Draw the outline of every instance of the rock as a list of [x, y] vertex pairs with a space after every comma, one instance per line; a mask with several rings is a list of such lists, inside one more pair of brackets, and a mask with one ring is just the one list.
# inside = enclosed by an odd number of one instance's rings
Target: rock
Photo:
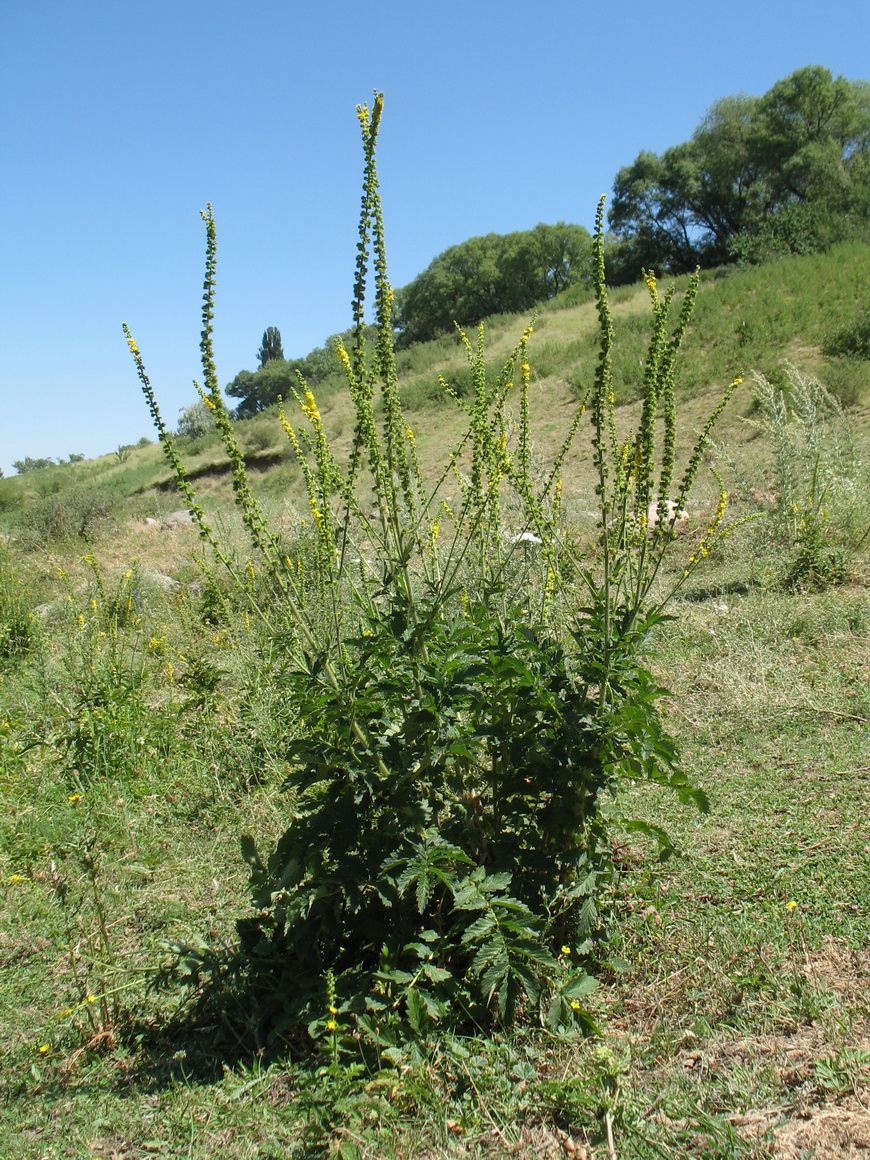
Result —
[[178, 510], [165, 517], [162, 525], [164, 529], [173, 531], [185, 527], [193, 526], [193, 518], [187, 510]]

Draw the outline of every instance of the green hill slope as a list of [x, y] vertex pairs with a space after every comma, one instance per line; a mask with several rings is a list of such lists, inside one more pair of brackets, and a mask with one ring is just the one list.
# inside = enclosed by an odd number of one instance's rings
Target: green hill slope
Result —
[[[860, 330], [870, 275], [870, 253], [865, 245], [843, 244], [823, 254], [788, 257], [762, 267], [717, 269], [703, 274], [695, 316], [684, 346], [678, 386], [690, 427], [694, 411], [700, 417], [733, 376], [756, 370], [781, 382], [783, 359], [820, 378], [863, 424], [870, 387], [870, 361], [859, 356], [835, 357], [826, 354], [839, 333]], [[182, 505], [159, 445], [153, 444], [79, 463], [59, 466], [0, 481], [0, 521], [8, 535], [24, 524], [34, 540], [92, 535], [111, 514], [137, 516], [164, 514]], [[531, 402], [537, 447], [543, 458], [557, 445], [576, 403], [591, 382], [597, 355], [597, 325], [594, 302], [575, 300], [587, 294], [575, 288], [540, 308], [530, 346], [533, 386]], [[407, 418], [418, 436], [422, 463], [435, 471], [445, 446], [461, 427], [461, 412], [439, 383], [440, 375], [460, 397], [470, 389], [470, 371], [461, 342], [452, 335], [398, 352], [397, 364]], [[273, 410], [237, 424], [237, 433], [261, 494], [293, 504], [303, 501], [300, 473]], [[616, 333], [614, 379], [617, 402], [629, 407], [637, 397], [650, 328], [649, 297], [641, 284], [611, 292]], [[224, 505], [232, 496], [224, 454], [216, 434], [179, 442], [190, 475], [206, 502]], [[328, 433], [339, 455], [349, 450], [352, 434], [351, 408], [339, 377], [322, 382], [316, 391]], [[497, 316], [486, 323], [488, 363], [495, 373], [529, 321], [527, 316]], [[752, 406], [752, 387], [747, 384], [722, 424], [721, 437], [733, 444], [737, 457], [753, 433], [740, 420]], [[582, 494], [589, 486], [581, 459], [573, 461], [566, 476], [566, 493]], [[677, 278], [678, 294], [687, 282]], [[136, 390], [131, 366], [130, 390]]]

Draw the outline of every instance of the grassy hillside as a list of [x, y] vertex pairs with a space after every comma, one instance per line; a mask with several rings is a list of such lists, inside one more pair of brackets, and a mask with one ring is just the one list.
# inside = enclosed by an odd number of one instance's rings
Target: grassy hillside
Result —
[[[281, 668], [280, 607], [260, 622], [225, 581], [192, 526], [165, 527], [165, 517], [184, 506], [157, 445], [0, 481], [0, 1051], [0, 1157], [7, 1158], [364, 1158], [532, 1157], [636, 1160], [862, 1156], [870, 1138], [870, 837], [866, 826], [870, 719], [868, 360], [824, 353], [837, 332], [863, 325], [869, 269], [866, 248], [845, 248], [750, 270], [715, 271], [703, 281], [679, 379], [682, 461], [729, 380], [748, 375], [723, 416], [712, 457], [728, 487], [733, 534], [717, 543], [648, 640], [653, 675], [669, 689], [663, 714], [690, 776], [710, 797], [708, 815], [683, 805], [657, 785], [625, 779], [604, 807], [612, 872], [602, 888], [603, 938], [584, 960], [599, 982], [584, 998], [599, 1034], [557, 1037], [524, 1018], [512, 1032], [421, 1034], [417, 1042], [363, 1054], [349, 1024], [329, 1030], [328, 998], [305, 1054], [260, 1038], [254, 1007], [231, 971], [208, 991], [209, 967], [237, 942], [236, 919], [252, 913], [241, 835], [273, 849], [294, 811], [287, 740], [305, 733]], [[551, 460], [593, 375], [597, 350], [595, 305], [568, 297], [541, 310], [530, 345], [533, 472]], [[445, 338], [400, 354], [402, 391], [424, 475], [432, 480], [461, 427], [460, 411], [436, 387], [439, 373], [462, 395], [471, 382], [461, 347]], [[265, 508], [300, 570], [309, 567], [299, 523], [312, 517], [298, 466], [274, 414], [235, 426]], [[259, 576], [231, 502], [232, 486], [216, 436], [180, 446], [206, 511], [254, 592]], [[616, 425], [635, 423], [650, 321], [645, 287], [614, 293]], [[566, 541], [596, 560], [595, 479], [585, 426], [563, 469]], [[712, 520], [720, 484], [703, 479], [660, 584], [677, 580]], [[844, 405], [795, 424], [802, 397], [782, 360], [820, 376]], [[352, 412], [337, 382], [318, 392], [325, 429], [340, 459], [351, 449]], [[487, 326], [492, 367], [506, 359], [527, 320], [500, 317]], [[773, 422], [765, 409], [784, 385], [792, 411]], [[664, 861], [650, 835], [667, 828], [678, 852]], [[186, 981], [171, 969], [178, 943], [190, 948]], [[522, 520], [506, 507], [505, 531], [515, 533]], [[572, 608], [589, 598], [578, 581]], [[766, 374], [772, 396], [748, 373]]]
[[[689, 408], [697, 404], [699, 416], [733, 376], [756, 370], [782, 383], [782, 361], [790, 360], [803, 370], [817, 375], [862, 421], [870, 396], [870, 361], [860, 357], [826, 357], [825, 348], [842, 329], [859, 328], [864, 317], [870, 259], [865, 245], [839, 245], [825, 254], [786, 258], [766, 266], [715, 270], [703, 277], [695, 317], [685, 345], [678, 387]], [[158, 445], [154, 444], [98, 459], [0, 480], [0, 522], [9, 530], [32, 504], [25, 522], [39, 530], [62, 495], [73, 509], [69, 528], [58, 520], [46, 533], [77, 531], [88, 524], [89, 504], [97, 506], [92, 518], [99, 522], [104, 512], [159, 515], [178, 507], [178, 495]], [[544, 459], [560, 439], [561, 421], [591, 384], [597, 353], [597, 326], [593, 301], [576, 303], [577, 288], [541, 307], [530, 350], [535, 389], [532, 399], [537, 440]], [[454, 406], [437, 382], [440, 374], [460, 396], [470, 390], [470, 371], [460, 342], [452, 337], [418, 345], [397, 354], [402, 397], [410, 420], [424, 444], [434, 438], [434, 459], [460, 425]], [[272, 411], [238, 425], [238, 439], [265, 495], [297, 504], [303, 496], [291, 452]], [[630, 403], [636, 398], [649, 334], [649, 298], [644, 286], [620, 287], [612, 296], [616, 329], [614, 380], [618, 403]], [[192, 480], [218, 504], [230, 498], [231, 489], [222, 448], [216, 434], [180, 445]], [[331, 436], [341, 450], [351, 446], [351, 412], [341, 379], [321, 383], [316, 392]], [[488, 363], [495, 372], [512, 349], [529, 318], [505, 316], [487, 322]], [[749, 387], [725, 418], [727, 437], [737, 446], [750, 434], [739, 421], [752, 399]], [[578, 477], [565, 478], [568, 490], [582, 491]], [[131, 367], [130, 390], [136, 389]], [[687, 279], [676, 280], [681, 291]]]

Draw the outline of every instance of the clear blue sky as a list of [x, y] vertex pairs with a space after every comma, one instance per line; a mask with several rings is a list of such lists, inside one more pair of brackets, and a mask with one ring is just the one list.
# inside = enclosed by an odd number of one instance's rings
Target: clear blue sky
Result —
[[591, 226], [597, 199], [642, 148], [659, 151], [688, 138], [713, 100], [732, 93], [761, 93], [796, 68], [817, 63], [855, 80], [870, 74], [870, 7], [865, 0], [734, 0], [730, 3], [561, 0], [403, 1], [290, 0], [5, 0], [0, 17], [0, 138], [3, 154], [0, 214], [0, 466], [9, 475], [14, 458], [104, 453], [152, 432], [120, 328], [126, 320], [138, 339], [168, 422], [195, 398], [204, 235], [197, 211], [214, 204], [219, 236], [217, 351], [221, 382], [254, 365], [264, 327], [279, 326], [287, 356], [302, 355], [348, 325], [359, 196], [360, 151], [354, 107], [378, 88], [387, 94], [379, 157], [393, 284], [405, 285], [447, 246], [486, 232], [505, 232], [563, 220]]

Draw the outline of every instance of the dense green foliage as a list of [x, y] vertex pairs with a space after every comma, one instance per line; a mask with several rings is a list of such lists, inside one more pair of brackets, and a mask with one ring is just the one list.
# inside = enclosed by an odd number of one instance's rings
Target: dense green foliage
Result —
[[755, 260], [783, 252], [805, 253], [831, 243], [870, 223], [870, 85], [833, 76], [827, 69], [815, 66], [797, 70], [760, 97], [732, 96], [715, 103], [690, 140], [658, 155], [645, 150], [616, 176], [609, 222], [622, 244], [618, 251], [618, 280], [634, 281], [641, 267], [680, 272], [745, 257]]
[[[241, 370], [226, 387], [226, 395], [240, 400], [236, 408], [236, 414], [241, 418], [249, 417], [284, 399], [291, 397], [294, 390], [298, 389], [300, 374], [310, 385], [318, 385], [330, 376], [341, 377], [343, 372], [341, 363], [336, 352], [336, 343], [349, 341], [350, 331], [331, 336], [322, 347], [316, 348], [303, 358], [287, 360], [281, 355], [270, 358], [255, 371]], [[369, 328], [369, 336], [373, 335], [373, 328]]]
[[[696, 480], [713, 425], [739, 378], [719, 402], [678, 473], [676, 457], [675, 365], [699, 286], [694, 278], [673, 320], [674, 289], [661, 298], [653, 276], [646, 278], [653, 314], [637, 431], [617, 438], [613, 384], [613, 323], [605, 288], [601, 205], [597, 214], [593, 272], [599, 322], [599, 359], [590, 400], [590, 436], [602, 532], [598, 553], [576, 543], [563, 522], [561, 470], [587, 411], [578, 404], [548, 472], [533, 467], [529, 415], [529, 325], [494, 377], [488, 373], [482, 326], [475, 345], [462, 334], [473, 387], [468, 403], [445, 387], [446, 397], [466, 418], [434, 486], [424, 479], [398, 389], [393, 313], [374, 154], [383, 98], [359, 109], [365, 158], [352, 343], [336, 347], [354, 413], [354, 442], [346, 463], [329, 446], [316, 398], [301, 378], [295, 392], [300, 427], [279, 415], [305, 482], [312, 523], [291, 547], [281, 542], [257, 502], [216, 374], [211, 343], [217, 234], [210, 208], [204, 216], [208, 240], [201, 348], [206, 398], [222, 436], [252, 556], [243, 575], [209, 525], [160, 414], [138, 347], [125, 331], [161, 442], [201, 534], [244, 595], [244, 624], [261, 623], [263, 664], [295, 710], [281, 744], [293, 808], [273, 852], [262, 857], [253, 838], [245, 838], [255, 914], [240, 922], [236, 967], [248, 979], [252, 1021], [272, 1039], [345, 1029], [379, 1049], [422, 1037], [437, 1023], [458, 1028], [512, 1023], [520, 1013], [558, 1032], [589, 1023], [581, 998], [593, 985], [583, 965], [598, 925], [598, 896], [611, 870], [601, 812], [604, 796], [624, 778], [655, 782], [703, 809], [707, 801], [682, 771], [657, 709], [663, 692], [641, 664], [645, 643], [669, 599], [703, 561], [719, 537], [725, 493], [681, 569], [662, 591], [656, 581], [675, 540], [675, 521]], [[362, 317], [372, 252], [377, 326], [372, 343]], [[216, 965], [190, 946], [181, 953], [186, 972]], [[666, 833], [636, 820], [632, 825], [671, 851]], [[456, 469], [461, 454], [469, 454], [467, 478]], [[516, 393], [519, 417], [506, 411]]]
[[176, 427], [176, 433], [179, 437], [189, 439], [197, 439], [207, 434], [215, 428], [214, 418], [208, 405], [205, 400], [201, 399], [194, 403], [181, 409]]
[[528, 231], [475, 237], [442, 253], [412, 282], [397, 292], [396, 322], [402, 346], [428, 340], [453, 331], [455, 326], [474, 325], [496, 314], [520, 312], [549, 299], [577, 283], [591, 284], [591, 237], [582, 226], [560, 223], [552, 226], [541, 224]]
[[13, 466], [19, 474], [24, 474], [28, 472], [43, 470], [56, 465], [54, 459], [42, 457], [38, 458], [27, 456], [22, 460], [14, 461]]
[[261, 368], [266, 366], [272, 360], [285, 360], [280, 332], [276, 327], [269, 326], [264, 332], [260, 347], [258, 351], [258, 361]]

